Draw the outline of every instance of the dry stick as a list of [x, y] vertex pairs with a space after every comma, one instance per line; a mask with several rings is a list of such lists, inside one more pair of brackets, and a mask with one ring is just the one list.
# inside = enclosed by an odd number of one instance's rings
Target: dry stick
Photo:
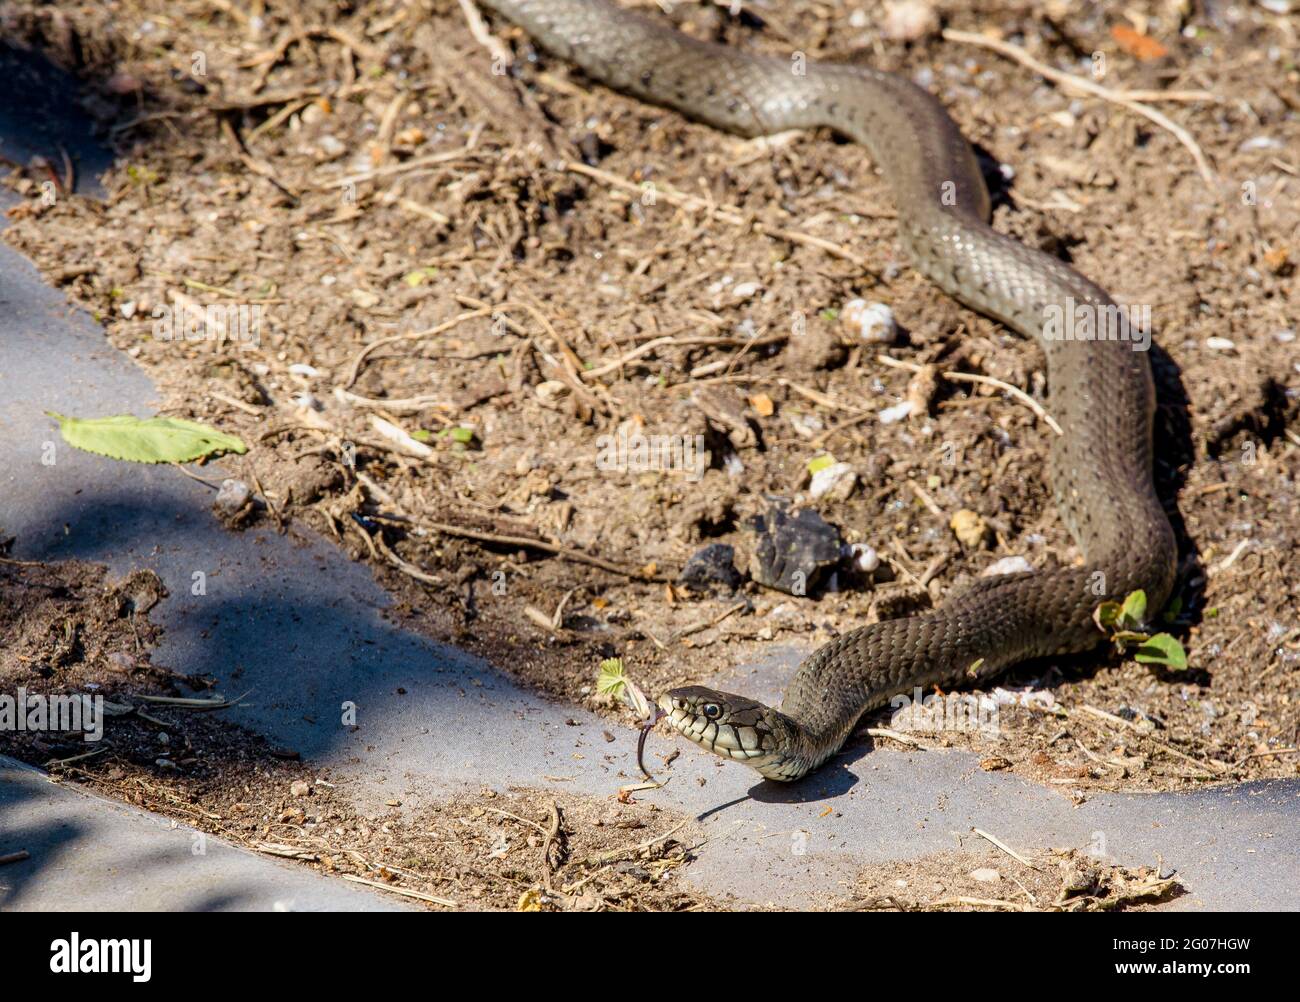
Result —
[[[1084, 78], [1055, 69], [1031, 56], [1021, 48], [1006, 42], [977, 34], [948, 29], [942, 33], [946, 40], [975, 45], [997, 52], [1033, 70], [1042, 76], [1065, 87], [1124, 107], [1144, 117], [1173, 134], [1191, 154], [1204, 181], [1211, 190], [1216, 190], [1217, 179], [1204, 154], [1189, 132], [1155, 109], [1133, 98], [1130, 93], [1108, 89]], [[1150, 92], [1139, 92], [1144, 98], [1152, 99]], [[1176, 92], [1181, 99], [1191, 99], [1183, 92]]]
[[437, 335], [451, 329], [468, 320], [490, 315], [497, 309], [502, 309], [513, 304], [504, 304], [503, 307], [488, 307], [461, 314], [429, 329], [381, 338], [368, 344], [353, 360], [346, 380], [342, 385], [343, 390], [354, 384], [358, 376], [361, 365], [371, 352], [385, 345], [402, 341], [416, 340]]
[[641, 569], [628, 568], [589, 554], [542, 540], [528, 537], [499, 534], [470, 529], [439, 522], [422, 522], [393, 519], [380, 514], [373, 517], [446, 534], [495, 544], [536, 549], [573, 561], [587, 564], [607, 571], [634, 579], [661, 582], [671, 581], [668, 576], [661, 574], [646, 574]]
[[410, 172], [425, 167], [478, 156], [468, 145], [458, 149], [411, 159], [398, 164], [392, 164], [341, 178], [319, 186], [317, 190], [328, 190], [366, 182], [381, 177]]
[[27, 850], [20, 850], [0, 856], [0, 865], [3, 865], [23, 861], [31, 857]]
[[974, 383], [993, 386], [1003, 390], [1026, 405], [1058, 435], [1064, 435], [1063, 430], [1053, 417], [1036, 401], [1026, 393], [1014, 386], [992, 377], [974, 374], [957, 372], [944, 372], [940, 375], [949, 381]]
[[848, 430], [876, 416], [876, 411], [868, 411], [843, 421], [812, 439], [810, 444], [814, 448], [820, 448], [835, 435], [840, 432]]
[[784, 331], [759, 337], [749, 338], [693, 336], [679, 337], [673, 335], [657, 336], [646, 342], [624, 356], [583, 372], [583, 377], [589, 379], [604, 375], [620, 369], [627, 364], [660, 347], [691, 347], [695, 346], [716, 347], [742, 347], [755, 348], [787, 341], [790, 335]]
[[[419, 413], [446, 401], [441, 395], [424, 395], [407, 398], [371, 398], [359, 396], [339, 387], [335, 387], [334, 395], [337, 399], [352, 406], [376, 408], [390, 411], [395, 414], [402, 413]], [[440, 415], [434, 416], [445, 421], [451, 420]]]
[[[1229, 764], [1212, 759], [1198, 759], [1181, 751], [1172, 745], [1154, 736], [1154, 734], [1131, 721], [1127, 721], [1083, 704], [1082, 709], [1095, 718], [1116, 722], [1131, 730], [1142, 739], [1150, 742], [1168, 753], [1200, 768], [1207, 778], [1213, 778], [1213, 773], [1217, 770], [1220, 774], [1232, 768]], [[1059, 714], [1068, 719], [1078, 719], [1074, 712], [1061, 707]]]
[[[1004, 391], [1028, 407], [1058, 435], [1064, 435], [1063, 430], [1059, 424], [1037, 401], [1020, 389], [1008, 383], [988, 376], [959, 372], [941, 371], [940, 377], [953, 382], [975, 383], [992, 386]], [[915, 372], [921, 371], [922, 366], [897, 359], [880, 353], [877, 358], [880, 362], [889, 366]]]
[[638, 853], [649, 849], [659, 843], [667, 840], [688, 824], [694, 818], [686, 818], [667, 832], [641, 842], [634, 846], [602, 852], [583, 861], [585, 865], [595, 865], [615, 861], [630, 853], [634, 855]]
[[375, 881], [349, 874], [343, 874], [344, 879], [404, 896], [456, 909], [460, 905], [454, 900], [443, 898], [404, 888]]
[[1038, 871], [1038, 867], [1013, 850], [1003, 842], [991, 834], [981, 829], [972, 827], [971, 831], [976, 834], [985, 839], [1024, 865]]
[[[550, 806], [551, 828], [545, 832], [545, 840], [542, 847], [542, 852], [544, 863], [552, 874], [557, 868], [557, 861], [552, 861], [550, 853], [552, 846], [557, 845], [557, 840], [560, 834], [561, 820], [560, 810], [557, 802], [553, 801]], [[549, 878], [547, 884], [549, 889]]]
[[266, 163], [252, 156], [248, 151], [245, 144], [227, 118], [223, 117], [220, 124], [221, 130], [234, 147], [238, 157], [247, 169], [265, 179], [283, 194], [295, 203], [300, 202], [300, 194], [279, 180], [273, 168]]
[[1236, 769], [1248, 761], [1259, 758], [1295, 754], [1300, 753], [1300, 748], [1287, 748], [1262, 751], [1249, 754], [1243, 757], [1232, 764], [1232, 769]]
[[311, 98], [288, 103], [273, 115], [269, 117], [249, 132], [245, 138], [245, 145], [250, 145], [261, 135], [272, 130], [312, 103]]
[[458, 0], [471, 34], [478, 43], [488, 50], [496, 64], [504, 68], [513, 65], [513, 58], [509, 49], [490, 32], [477, 7], [471, 0]]
[[[655, 194], [672, 204], [705, 212], [711, 217], [735, 225], [750, 227], [754, 232], [779, 240], [816, 247], [838, 257], [849, 261], [861, 268], [874, 278], [879, 278], [868, 263], [840, 244], [802, 232], [770, 226], [747, 217], [735, 210], [716, 206], [701, 198], [678, 191], [669, 187], [656, 185]], [[566, 170], [586, 176], [617, 188], [637, 193], [642, 191], [641, 186], [616, 175], [571, 160], [564, 165]]]
[[226, 404], [253, 416], [260, 416], [265, 412], [263, 408], [247, 403], [236, 398], [217, 391], [209, 391], [210, 397]]
[[730, 606], [712, 618], [698, 621], [683, 628], [672, 637], [673, 640], [679, 640], [711, 627], [720, 623], [748, 605], [748, 600], [742, 600]]
[[[563, 337], [556, 330], [544, 313], [534, 304], [520, 301], [509, 305], [523, 309], [530, 314], [558, 346], [564, 361], [559, 367], [566, 382], [577, 396], [581, 397], [592, 409], [598, 409], [601, 402], [593, 392], [584, 385], [586, 364]], [[479, 308], [488, 308], [489, 304], [465, 295], [458, 295], [458, 301]], [[617, 412], [617, 407], [602, 386], [600, 390], [605, 393], [605, 403], [610, 413]], [[497, 306], [495, 310], [502, 310], [504, 306]]]
[[877, 727], [865, 727], [865, 733], [872, 737], [886, 738], [923, 750], [930, 750], [930, 746], [916, 739], [889, 728]]
[[6, 557], [0, 557], [0, 564], [11, 566], [28, 567], [41, 567], [45, 566], [43, 562], [39, 561], [24, 561]]
[[929, 907], [946, 907], [952, 905], [964, 905], [974, 907], [981, 907], [1000, 908], [1022, 912], [1030, 910], [1029, 906], [1024, 905], [1009, 901], [998, 899], [985, 899], [962, 896], [935, 900], [929, 903]]
[[393, 564], [397, 569], [416, 580], [429, 585], [440, 586], [444, 583], [440, 579], [425, 572], [396, 555], [383, 540], [382, 533], [377, 533], [373, 538], [376, 546], [389, 562]]

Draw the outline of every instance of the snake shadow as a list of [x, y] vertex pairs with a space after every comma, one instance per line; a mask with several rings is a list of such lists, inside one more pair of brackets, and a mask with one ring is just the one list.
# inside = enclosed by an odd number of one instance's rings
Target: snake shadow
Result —
[[762, 779], [749, 789], [749, 798], [759, 803], [786, 804], [799, 804], [831, 800], [848, 794], [860, 781], [859, 776], [850, 768], [853, 763], [865, 757], [875, 746], [874, 739], [864, 734], [859, 737], [852, 737], [832, 760], [814, 772], [797, 781], [786, 783]]

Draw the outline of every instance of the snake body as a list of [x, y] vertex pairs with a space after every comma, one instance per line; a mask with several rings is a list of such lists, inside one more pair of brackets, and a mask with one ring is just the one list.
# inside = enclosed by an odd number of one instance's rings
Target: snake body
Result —
[[1089, 650], [1105, 639], [1092, 620], [1098, 604], [1143, 589], [1153, 611], [1163, 606], [1173, 586], [1176, 540], [1152, 481], [1152, 430], [1155, 396], [1147, 354], [1130, 341], [1044, 338], [1049, 309], [1111, 311], [1117, 308], [1105, 291], [1061, 261], [991, 229], [988, 194], [970, 146], [936, 98], [907, 79], [869, 68], [758, 55], [703, 41], [603, 0], [478, 0], [524, 29], [544, 48], [576, 64], [597, 82], [730, 132], [751, 136], [797, 128], [828, 127], [862, 145], [886, 177], [898, 206], [899, 238], [918, 270], [961, 303], [1043, 343], [1049, 375], [1050, 408], [1064, 432], [1052, 441], [1050, 468], [1056, 504], [1086, 560], [1081, 565], [987, 578], [930, 612], [856, 628], [829, 641], [800, 664], [778, 710], [742, 696], [694, 686], [669, 691], [657, 701], [673, 727], [700, 745], [777, 780], [796, 780], [834, 756], [864, 713], [915, 687], [966, 685], [1028, 658]]

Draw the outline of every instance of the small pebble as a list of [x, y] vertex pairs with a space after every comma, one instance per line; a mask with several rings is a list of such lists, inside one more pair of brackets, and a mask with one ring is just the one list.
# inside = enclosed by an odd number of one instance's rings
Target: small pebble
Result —
[[986, 577], [1033, 572], [1033, 567], [1025, 557], [1016, 555], [1002, 558], [987, 567], [980, 573]]
[[568, 385], [558, 380], [548, 380], [538, 384], [534, 390], [540, 402], [547, 405], [551, 404], [570, 391]]
[[991, 868], [978, 868], [969, 874], [975, 881], [983, 883], [994, 883], [1002, 880], [999, 872]]
[[872, 547], [866, 544], [857, 543], [848, 546], [848, 555], [853, 568], [861, 573], [868, 574], [874, 572], [880, 565], [880, 558], [878, 552]]
[[881, 34], [887, 39], [894, 41], [915, 41], [934, 33], [939, 29], [939, 19], [933, 7], [922, 0], [887, 0], [881, 27]]
[[884, 409], [879, 412], [879, 419], [882, 424], [892, 424], [904, 419], [910, 415], [915, 409], [915, 403], [909, 400]]
[[1228, 352], [1234, 351], [1236, 347], [1235, 342], [1227, 338], [1213, 336], [1206, 339], [1205, 344], [1210, 350]]
[[812, 476], [808, 494], [814, 499], [826, 497], [830, 500], [840, 501], [845, 500], [852, 494], [857, 481], [857, 475], [848, 463], [837, 462], [816, 471]]
[[114, 666], [116, 670], [129, 671], [135, 667], [135, 660], [129, 655], [120, 651], [115, 651], [108, 654], [108, 661]]
[[986, 537], [988, 529], [983, 517], [974, 511], [967, 509], [960, 509], [950, 518], [950, 527], [959, 541], [964, 547], [973, 548], [980, 546]]
[[291, 783], [290, 790], [291, 795], [298, 798], [310, 796], [311, 791], [310, 784], [303, 780], [298, 780]]
[[897, 338], [897, 325], [891, 308], [883, 303], [868, 303], [861, 299], [854, 299], [844, 304], [840, 316], [842, 324], [851, 334], [869, 343], [892, 344]]
[[327, 134], [321, 136], [317, 142], [317, 146], [326, 157], [333, 159], [342, 156], [347, 153], [348, 149], [347, 145], [333, 135]]
[[241, 510], [249, 500], [251, 493], [249, 486], [241, 480], [233, 479], [224, 479], [214, 501], [214, 507], [222, 512], [233, 514]]

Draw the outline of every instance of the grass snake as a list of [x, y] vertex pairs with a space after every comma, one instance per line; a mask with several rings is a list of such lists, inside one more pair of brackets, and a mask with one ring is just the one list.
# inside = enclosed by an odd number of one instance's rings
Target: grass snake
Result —
[[1090, 311], [1094, 317], [1114, 316], [1115, 305], [1105, 291], [1058, 259], [991, 229], [989, 196], [971, 148], [937, 99], [904, 77], [868, 68], [754, 54], [692, 38], [663, 23], [602, 0], [478, 0], [602, 84], [732, 133], [753, 137], [796, 128], [827, 127], [863, 146], [887, 179], [898, 208], [899, 238], [919, 271], [961, 303], [1043, 343], [1049, 378], [1050, 409], [1065, 433], [1052, 440], [1050, 469], [1056, 504], [1085, 558], [1082, 564], [983, 579], [930, 612], [854, 628], [818, 648], [798, 667], [778, 709], [742, 696], [694, 686], [671, 690], [657, 701], [675, 730], [715, 753], [749, 765], [771, 780], [797, 780], [837, 753], [861, 715], [916, 687], [953, 686], [987, 678], [1024, 659], [1089, 650], [1105, 639], [1091, 617], [1098, 604], [1143, 588], [1153, 611], [1165, 604], [1175, 578], [1176, 548], [1173, 530], [1152, 486], [1153, 383], [1146, 353], [1125, 340], [1073, 340], [1044, 337], [1049, 310]]

